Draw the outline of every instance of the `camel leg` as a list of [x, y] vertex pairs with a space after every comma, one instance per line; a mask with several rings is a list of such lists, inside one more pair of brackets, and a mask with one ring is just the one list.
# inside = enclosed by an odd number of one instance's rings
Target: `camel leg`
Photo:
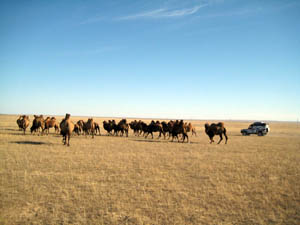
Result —
[[219, 145], [222, 140], [223, 140], [222, 133], [218, 136], [220, 136], [220, 139], [218, 143]]
[[161, 136], [161, 130], [159, 134], [159, 135], [157, 139], [159, 139]]
[[[187, 144], [189, 142], [189, 138], [187, 134], [184, 134], [184, 135], [187, 139]], [[185, 138], [184, 137], [184, 139], [185, 139]]]
[[67, 146], [70, 146], [70, 142], [69, 144], [70, 140], [70, 134], [68, 134], [67, 137], [68, 137], [68, 141]]
[[225, 140], [226, 138], [225, 144], [227, 144], [228, 136], [227, 138], [226, 132], [226, 128], [224, 131]]
[[193, 135], [197, 136], [196, 132], [193, 128], [192, 132], [192, 136]]
[[184, 143], [184, 141], [187, 137], [187, 144], [188, 142], [188, 138], [187, 134], [183, 134], [185, 133], [181, 134], [183, 135], [182, 139], [182, 143]]

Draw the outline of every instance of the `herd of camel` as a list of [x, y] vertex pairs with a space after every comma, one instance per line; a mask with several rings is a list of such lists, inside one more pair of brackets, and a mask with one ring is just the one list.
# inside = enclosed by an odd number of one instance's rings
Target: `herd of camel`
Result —
[[[166, 122], [154, 121], [152, 120], [150, 124], [147, 124], [139, 119], [139, 121], [135, 120], [128, 124], [126, 119], [121, 119], [118, 123], [114, 120], [103, 121], [103, 127], [106, 131], [108, 135], [123, 136], [124, 134], [128, 137], [129, 128], [131, 128], [136, 136], [143, 135], [146, 139], [151, 134], [153, 140], [153, 132], [159, 132], [159, 138], [163, 135], [165, 139], [167, 137], [165, 136], [172, 137], [172, 142], [176, 137], [179, 143], [181, 137], [183, 143], [186, 139], [188, 143], [189, 141], [188, 133], [192, 131], [192, 135], [196, 135], [196, 131], [192, 124], [183, 122], [183, 120], [179, 120]], [[97, 133], [101, 136], [99, 124], [90, 118], [85, 122], [81, 120], [74, 124], [70, 118], [71, 114], [66, 114], [65, 118], [59, 123], [57, 122], [55, 117], [48, 117], [44, 120], [43, 114], [39, 116], [35, 115], [30, 129], [31, 133], [49, 134], [49, 129], [54, 128], [56, 133], [63, 135], [63, 144], [69, 146], [70, 144], [70, 138], [73, 133], [80, 135], [92, 135], [92, 139]], [[218, 144], [223, 140], [223, 134], [226, 140], [225, 145], [228, 139], [224, 125], [224, 123], [220, 122], [219, 123], [205, 124], [205, 132], [209, 137], [210, 143], [214, 142], [213, 137], [218, 134], [220, 137]], [[26, 130], [30, 123], [29, 116], [25, 115], [21, 115], [17, 120], [18, 128], [23, 131], [25, 136]]]

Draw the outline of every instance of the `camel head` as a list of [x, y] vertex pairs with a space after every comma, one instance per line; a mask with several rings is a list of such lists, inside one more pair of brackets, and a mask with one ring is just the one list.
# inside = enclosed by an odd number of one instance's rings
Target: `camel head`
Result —
[[65, 117], [65, 119], [69, 119], [71, 115], [67, 113]]

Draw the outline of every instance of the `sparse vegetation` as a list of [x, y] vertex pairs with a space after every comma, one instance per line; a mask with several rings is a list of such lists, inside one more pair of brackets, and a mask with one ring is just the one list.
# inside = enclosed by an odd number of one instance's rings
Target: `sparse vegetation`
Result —
[[[300, 130], [295, 123], [270, 123], [271, 131], [269, 135], [264, 137], [253, 136], [245, 137], [240, 134], [240, 129], [246, 126], [248, 122], [225, 122], [229, 140], [228, 144], [209, 144], [204, 129], [205, 121], [191, 121], [197, 131], [197, 137], [190, 135], [190, 143], [171, 142], [167, 139], [147, 139], [135, 136], [131, 129], [129, 137], [106, 136], [106, 131], [101, 128], [102, 136], [89, 137], [73, 135], [70, 147], [63, 146], [62, 137], [50, 130], [50, 134], [42, 136], [20, 132], [16, 123], [17, 116], [7, 116], [1, 115], [0, 123], [0, 224], [175, 224], [300, 224]], [[94, 118], [95, 123], [103, 124], [104, 119]], [[71, 117], [71, 121], [75, 122], [83, 118]], [[64, 117], [57, 117], [58, 122]]]

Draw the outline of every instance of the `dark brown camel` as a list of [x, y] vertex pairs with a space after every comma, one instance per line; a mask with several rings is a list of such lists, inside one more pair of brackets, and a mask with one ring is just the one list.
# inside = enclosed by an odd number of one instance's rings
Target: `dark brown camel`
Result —
[[225, 144], [227, 144], [228, 136], [227, 138], [226, 132], [226, 128], [224, 127], [224, 123], [220, 122], [218, 124], [212, 123], [210, 126], [207, 122], [205, 125], [205, 131], [208, 136], [209, 136], [210, 140], [210, 145], [213, 141], [214, 142], [213, 138], [215, 135], [219, 135], [220, 137], [220, 141], [219, 139], [218, 145], [223, 139], [223, 133], [226, 139]]

